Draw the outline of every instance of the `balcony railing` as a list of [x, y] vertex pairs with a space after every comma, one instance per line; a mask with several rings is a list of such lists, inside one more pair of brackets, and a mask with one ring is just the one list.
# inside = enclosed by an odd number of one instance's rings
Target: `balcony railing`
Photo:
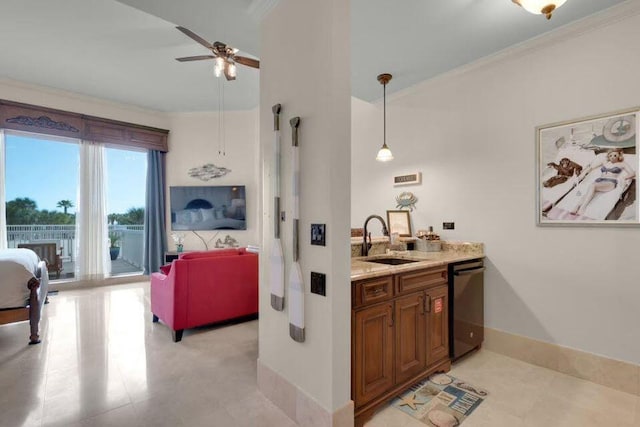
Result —
[[[62, 254], [64, 270], [73, 272], [75, 257], [75, 225], [7, 225], [7, 232], [8, 248], [17, 248], [20, 243], [56, 243], [58, 249]], [[109, 233], [115, 233], [119, 238], [120, 252], [116, 261], [112, 261], [112, 274], [127, 273], [142, 271], [143, 241], [144, 225], [109, 225]]]

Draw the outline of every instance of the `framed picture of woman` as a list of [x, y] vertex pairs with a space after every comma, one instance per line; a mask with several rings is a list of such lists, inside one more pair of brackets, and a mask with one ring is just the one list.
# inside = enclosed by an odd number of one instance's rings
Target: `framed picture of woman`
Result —
[[639, 107], [631, 109], [571, 121], [540, 126], [536, 129], [537, 141], [537, 223], [542, 226], [551, 225], [575, 226], [596, 225], [639, 225], [637, 173], [640, 165], [637, 150], [637, 139], [640, 111]]
[[410, 220], [409, 211], [401, 210], [387, 210], [387, 222], [389, 226], [389, 234], [398, 233], [400, 237], [411, 237], [411, 225]]

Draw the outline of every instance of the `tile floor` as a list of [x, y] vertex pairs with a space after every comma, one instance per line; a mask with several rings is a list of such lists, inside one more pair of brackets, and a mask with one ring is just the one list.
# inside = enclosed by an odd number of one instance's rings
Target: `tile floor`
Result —
[[[28, 323], [0, 326], [0, 426], [136, 427], [140, 426], [295, 427], [294, 423], [256, 390], [256, 367], [258, 323], [254, 321], [217, 328], [202, 328], [185, 332], [182, 343], [173, 344], [168, 328], [161, 324], [152, 324], [148, 298], [148, 282], [85, 290], [65, 291], [51, 297], [44, 314], [41, 345], [27, 347]], [[489, 390], [491, 396], [463, 423], [463, 427], [574, 427], [607, 426], [627, 427], [640, 426], [640, 398], [483, 350], [454, 366], [452, 375]], [[425, 427], [422, 423], [394, 408], [386, 407], [367, 423], [365, 427]]]

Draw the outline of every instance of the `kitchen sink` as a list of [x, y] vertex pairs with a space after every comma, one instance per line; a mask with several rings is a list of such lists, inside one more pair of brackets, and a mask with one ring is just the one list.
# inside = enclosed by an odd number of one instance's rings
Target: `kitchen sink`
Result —
[[385, 264], [390, 265], [398, 265], [410, 263], [418, 262], [418, 260], [414, 260], [401, 258], [392, 258], [389, 257], [385, 258], [379, 258], [365, 259], [364, 261], [368, 262]]

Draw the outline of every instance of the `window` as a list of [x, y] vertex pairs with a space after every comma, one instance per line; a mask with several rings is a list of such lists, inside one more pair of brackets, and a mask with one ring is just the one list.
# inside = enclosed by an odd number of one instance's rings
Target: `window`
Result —
[[[76, 265], [74, 251], [77, 246], [76, 217], [80, 154], [80, 141], [32, 134], [8, 132], [5, 139], [6, 153], [6, 169], [5, 186], [7, 205], [7, 235], [9, 248], [24, 247], [31, 248], [48, 261], [51, 279], [73, 279]], [[106, 195], [109, 229], [109, 250], [111, 257], [111, 275], [140, 273], [142, 269], [147, 152], [115, 148], [106, 148]], [[55, 257], [49, 252], [44, 253], [42, 248], [50, 249], [55, 244]]]

